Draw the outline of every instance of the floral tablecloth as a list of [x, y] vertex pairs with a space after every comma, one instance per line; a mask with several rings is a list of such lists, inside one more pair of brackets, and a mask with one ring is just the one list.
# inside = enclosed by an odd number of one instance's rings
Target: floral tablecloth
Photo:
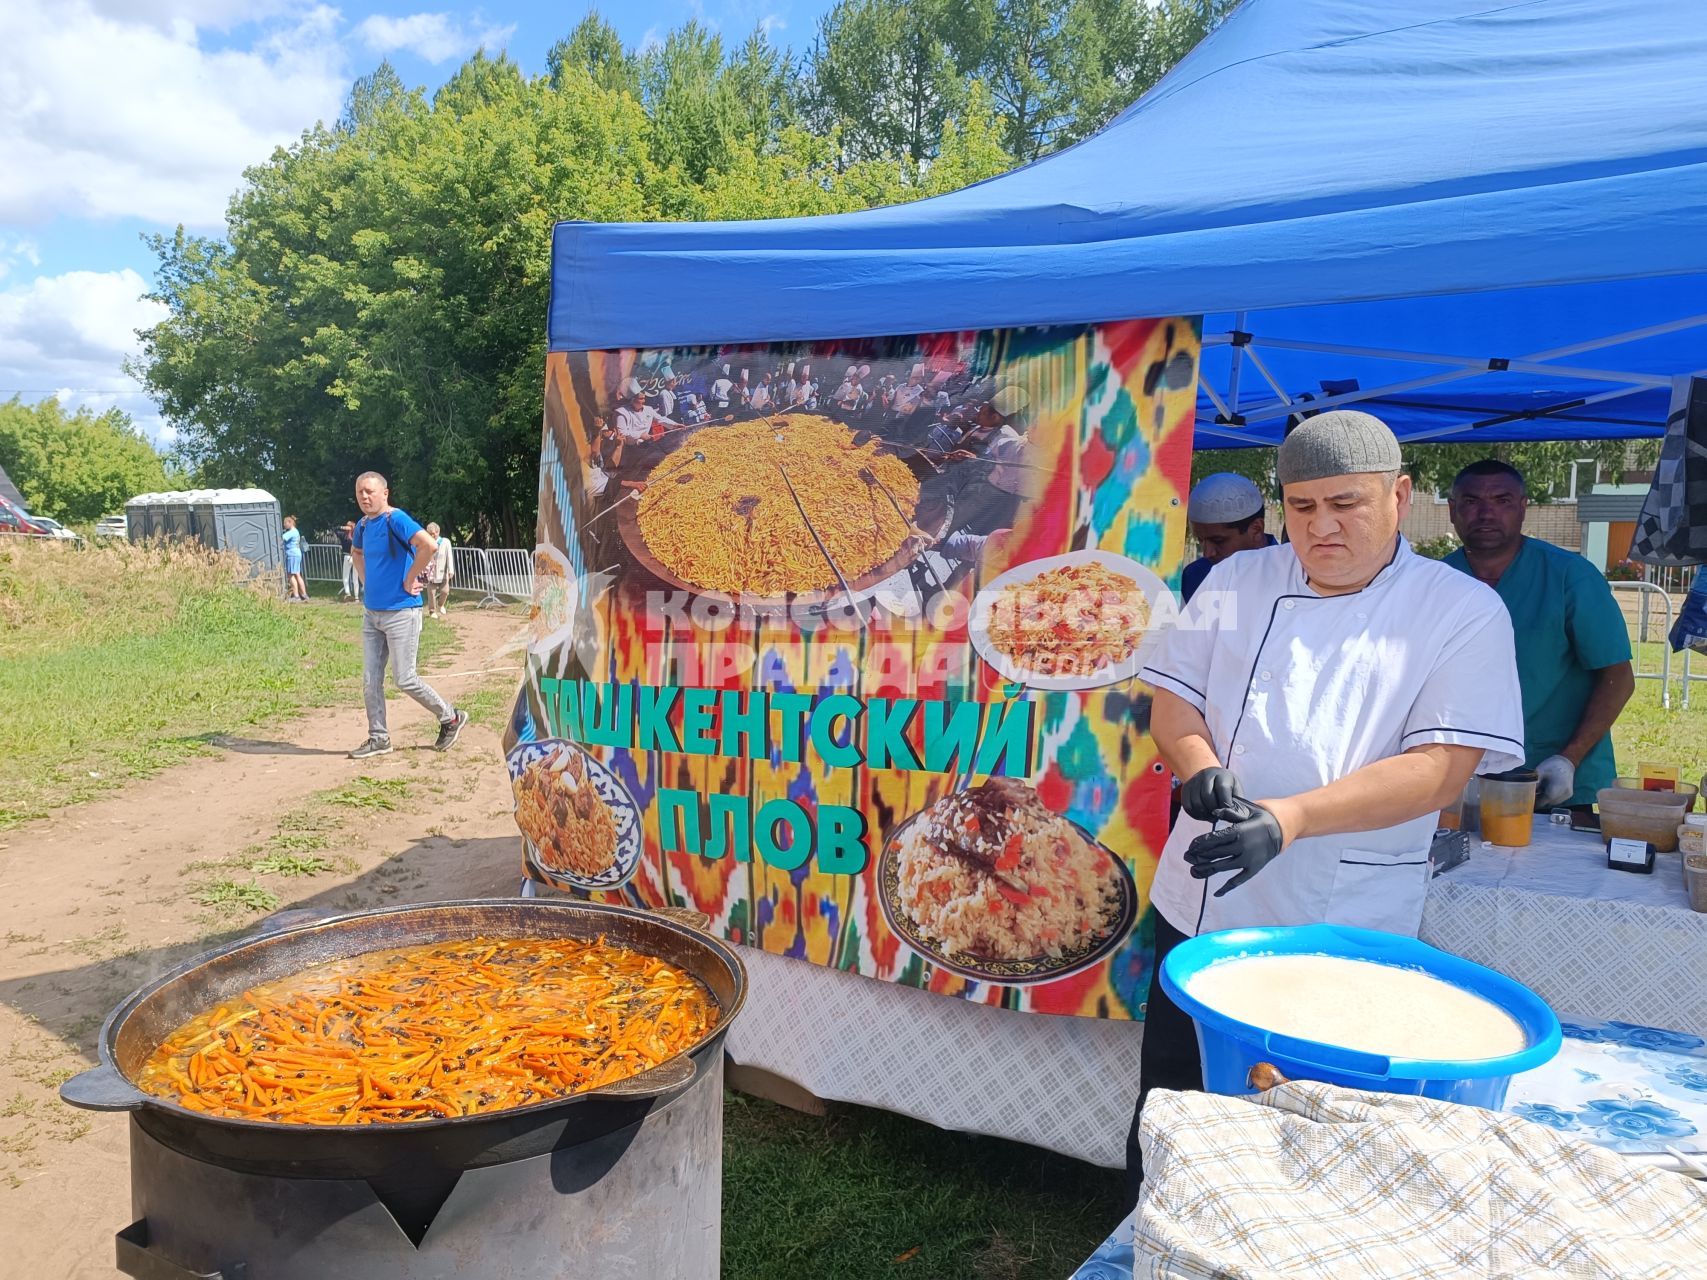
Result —
[[[1615, 1151], [1627, 1153], [1661, 1152], [1668, 1143], [1686, 1152], [1707, 1152], [1707, 1041], [1700, 1036], [1617, 1021], [1562, 1020], [1565, 1038], [1560, 1052], [1551, 1063], [1513, 1079], [1506, 1103], [1506, 1111]], [[1133, 1222], [1129, 1216], [1070, 1279], [1075, 1280], [1130, 1280], [1134, 1269]]]
[[1613, 1150], [1628, 1153], [1662, 1151], [1667, 1143], [1686, 1151], [1707, 1149], [1707, 1043], [1701, 1036], [1617, 1022], [1568, 1022], [1563, 1023], [1565, 1038], [1560, 1054], [1551, 1062], [1514, 1079], [1505, 1104], [1508, 1112]]

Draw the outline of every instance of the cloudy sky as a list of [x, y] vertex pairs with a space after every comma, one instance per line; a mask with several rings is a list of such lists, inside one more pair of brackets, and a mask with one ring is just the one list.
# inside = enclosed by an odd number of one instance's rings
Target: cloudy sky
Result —
[[[476, 48], [505, 49], [529, 73], [543, 72], [546, 52], [595, 3], [515, 0], [486, 7], [422, 8], [407, 2], [280, 0], [0, 0], [0, 398], [59, 396], [70, 405], [121, 406], [164, 445], [173, 434], [120, 364], [135, 348], [135, 330], [156, 322], [162, 309], [144, 299], [154, 262], [141, 237], [180, 224], [204, 235], [223, 231], [223, 210], [244, 169], [319, 120], [336, 119], [351, 81], [388, 57], [407, 83], [436, 87]], [[764, 22], [779, 41], [804, 49], [828, 0], [608, 0], [601, 9], [629, 41], [640, 45], [692, 16], [737, 39]]]

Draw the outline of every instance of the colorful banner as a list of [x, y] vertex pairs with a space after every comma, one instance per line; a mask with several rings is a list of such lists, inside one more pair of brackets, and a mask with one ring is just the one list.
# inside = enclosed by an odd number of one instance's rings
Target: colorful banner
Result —
[[754, 347], [560, 353], [549, 356], [528, 674], [505, 742], [529, 877], [606, 900], [697, 907], [729, 939], [856, 973], [1022, 1010], [1121, 1018], [1136, 1016], [1148, 982], [1144, 900], [1168, 819], [1167, 774], [1148, 736], [1149, 693], [1134, 677], [1157, 635], [1172, 621], [1184, 536], [1199, 344], [1197, 320], [1169, 320]]

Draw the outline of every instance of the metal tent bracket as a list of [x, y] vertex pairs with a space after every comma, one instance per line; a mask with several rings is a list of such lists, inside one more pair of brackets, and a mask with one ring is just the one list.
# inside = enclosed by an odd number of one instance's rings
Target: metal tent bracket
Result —
[[[1612, 389], [1517, 414], [1501, 415], [1412, 437], [1414, 441], [1431, 440], [1523, 418], [1540, 418], [1672, 384], [1669, 375], [1557, 364], [1559, 360], [1596, 350], [1707, 325], [1707, 314], [1699, 314], [1568, 345], [1514, 357], [1423, 352], [1262, 336], [1247, 326], [1247, 313], [1239, 312], [1228, 332], [1204, 335], [1203, 345], [1232, 347], [1225, 397], [1207, 381], [1199, 382], [1203, 392], [1218, 412], [1217, 425], [1238, 426], [1285, 418], [1298, 411], [1297, 401], [1278, 383], [1259, 356], [1259, 349], [1307, 352], [1446, 368], [1438, 372], [1311, 399], [1311, 411], [1382, 400], [1403, 393], [1503, 372], [1545, 374], [1564, 380], [1613, 384]], [[1242, 367], [1247, 359], [1262, 376], [1276, 397], [1254, 406], [1240, 403]]]

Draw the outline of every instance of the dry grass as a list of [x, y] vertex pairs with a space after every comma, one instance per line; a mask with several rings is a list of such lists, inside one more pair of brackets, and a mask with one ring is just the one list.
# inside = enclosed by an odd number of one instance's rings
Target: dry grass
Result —
[[[57, 650], [71, 634], [84, 644], [128, 631], [138, 619], [175, 616], [186, 603], [221, 588], [248, 583], [247, 564], [233, 553], [214, 553], [193, 544], [135, 545], [113, 541], [79, 548], [61, 542], [14, 539], [0, 543], [0, 660]], [[275, 582], [250, 585], [270, 595]]]
[[[118, 543], [81, 547], [12, 539], [0, 546], [0, 788], [0, 830], [43, 815], [54, 808], [110, 792], [114, 787], [210, 749], [208, 741], [344, 695], [359, 672], [358, 615], [329, 609], [285, 607], [275, 596], [276, 582], [251, 583], [240, 559], [187, 545], [139, 547]], [[434, 636], [424, 650], [438, 649], [443, 638]]]

